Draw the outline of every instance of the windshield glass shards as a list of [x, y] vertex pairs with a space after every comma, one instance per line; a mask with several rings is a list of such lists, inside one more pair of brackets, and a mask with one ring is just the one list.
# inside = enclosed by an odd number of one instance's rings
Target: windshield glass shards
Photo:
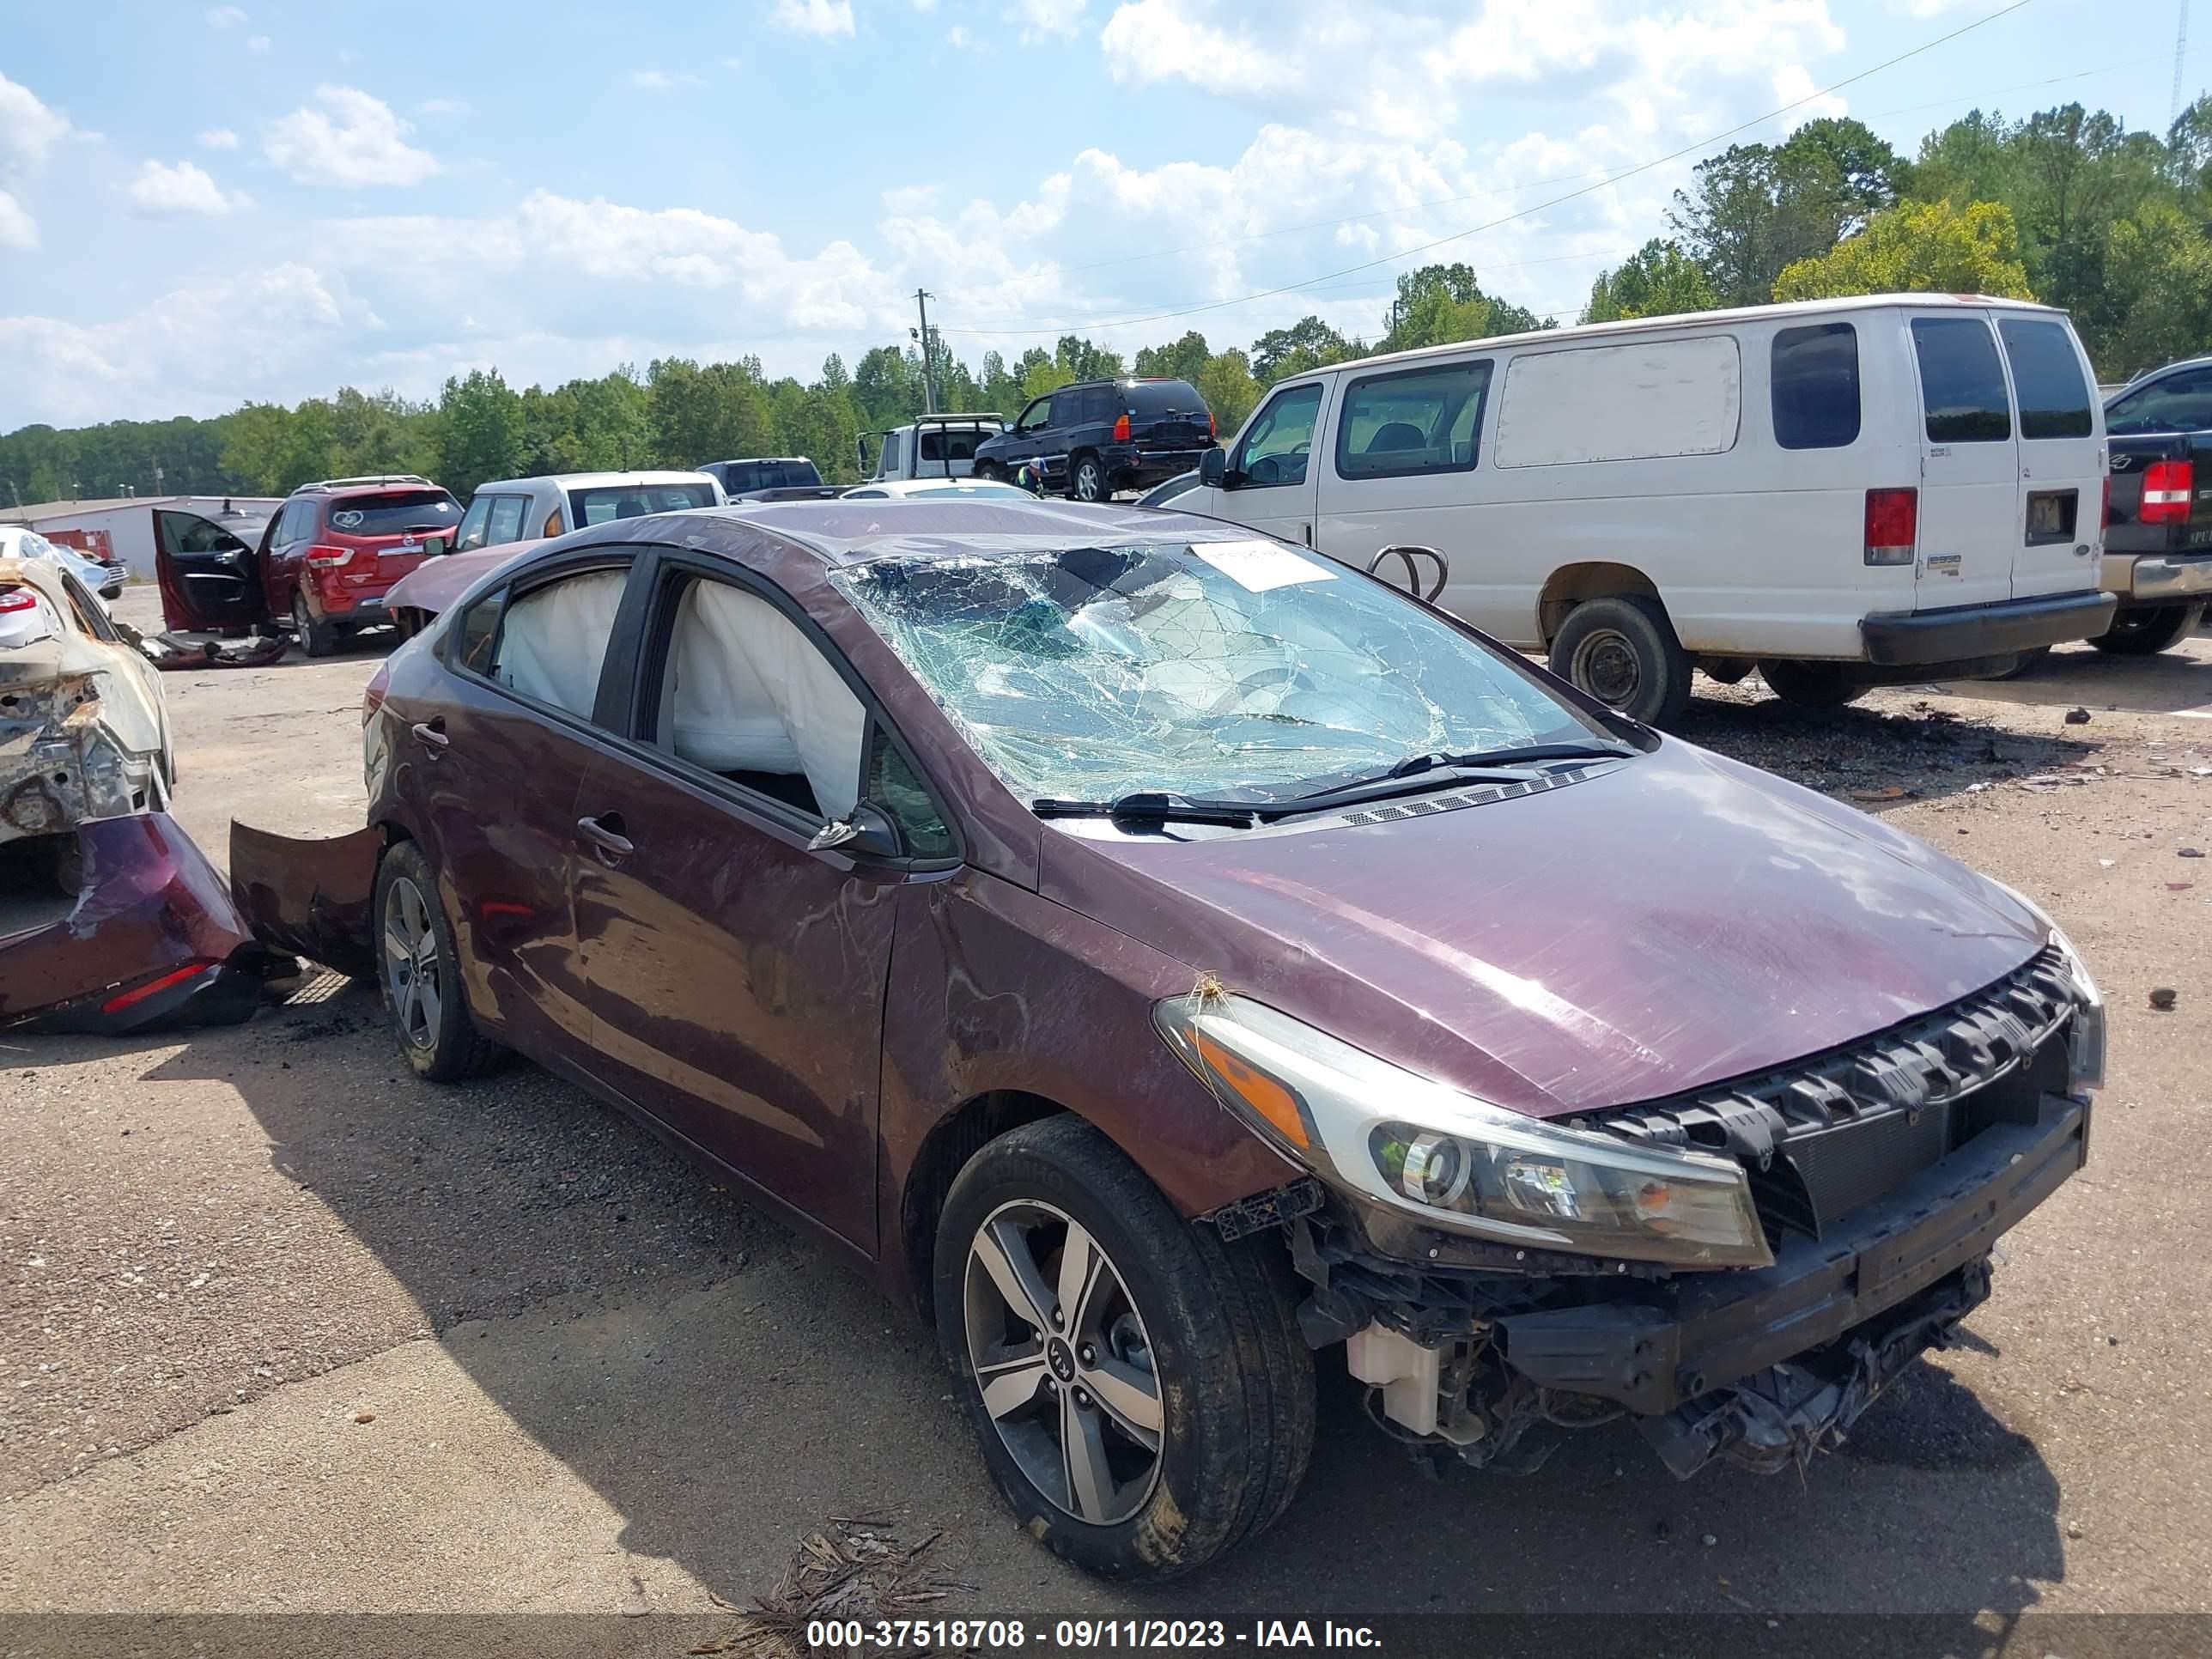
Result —
[[1025, 801], [1099, 801], [1143, 790], [1208, 800], [1275, 801], [1418, 757], [1609, 739], [1607, 729], [1551, 696], [1529, 673], [1382, 585], [1284, 544], [1258, 540], [1092, 548], [963, 558], [892, 556], [842, 570], [836, 579], [988, 763]]

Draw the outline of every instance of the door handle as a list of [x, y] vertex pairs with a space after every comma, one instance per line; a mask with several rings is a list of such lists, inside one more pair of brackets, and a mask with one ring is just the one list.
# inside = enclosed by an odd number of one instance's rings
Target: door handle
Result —
[[448, 746], [449, 738], [443, 730], [441, 719], [428, 723], [415, 723], [410, 729], [411, 736], [428, 751], [428, 758], [437, 759]]
[[619, 814], [609, 813], [605, 820], [588, 816], [577, 820], [576, 830], [580, 839], [592, 848], [602, 863], [611, 865], [635, 852], [635, 844], [621, 834], [622, 822]]

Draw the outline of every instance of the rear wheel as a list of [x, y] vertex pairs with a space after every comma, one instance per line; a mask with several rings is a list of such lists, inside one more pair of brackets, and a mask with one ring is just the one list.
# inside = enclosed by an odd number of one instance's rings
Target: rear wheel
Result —
[[311, 659], [326, 658], [333, 654], [335, 648], [333, 632], [327, 624], [319, 624], [314, 620], [303, 594], [295, 592], [293, 605], [293, 622], [305, 653]]
[[1673, 724], [1685, 712], [1690, 698], [1692, 665], [1678, 639], [1662, 605], [1655, 599], [1636, 594], [1587, 600], [1570, 611], [1552, 643], [1548, 658], [1551, 669], [1582, 690], [1636, 720], [1660, 726]]
[[2122, 606], [2106, 633], [2090, 639], [2091, 645], [2109, 653], [2135, 656], [2155, 654], [2168, 649], [2194, 633], [2203, 620], [2206, 605], [2198, 603], [2146, 606]]
[[1103, 501], [1108, 493], [1105, 476], [1100, 460], [1095, 455], [1085, 454], [1077, 458], [1072, 465], [1068, 495], [1074, 500], [1089, 502]]
[[1296, 1326], [1287, 1258], [1270, 1240], [1223, 1241], [1208, 1227], [1183, 1219], [1125, 1153], [1082, 1120], [1060, 1116], [1024, 1126], [990, 1142], [962, 1170], [946, 1198], [935, 1246], [934, 1291], [940, 1346], [993, 1476], [1027, 1531], [1073, 1564], [1105, 1577], [1161, 1580], [1198, 1568], [1264, 1529], [1289, 1505], [1310, 1457], [1316, 1413], [1312, 1358]]
[[1769, 689], [1784, 700], [1808, 708], [1829, 709], [1841, 708], [1856, 701], [1869, 689], [1867, 683], [1853, 676], [1845, 664], [1788, 659], [1761, 660], [1759, 669]]
[[2021, 678], [2037, 666], [2050, 654], [2051, 647], [2045, 646], [2033, 648], [2017, 654], [2005, 668], [1999, 672], [1981, 676], [1984, 679], [1994, 681], [2008, 681]]
[[410, 1065], [418, 1074], [434, 1081], [454, 1081], [489, 1070], [503, 1051], [477, 1031], [466, 1004], [454, 937], [437, 897], [436, 884], [427, 863], [414, 843], [404, 842], [389, 849], [379, 868], [374, 899], [381, 995]]

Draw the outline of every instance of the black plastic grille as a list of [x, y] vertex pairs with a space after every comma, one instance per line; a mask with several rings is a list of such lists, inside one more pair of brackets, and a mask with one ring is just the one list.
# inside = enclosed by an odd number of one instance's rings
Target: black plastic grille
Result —
[[1583, 1121], [1637, 1142], [1729, 1153], [1746, 1164], [1754, 1202], [1771, 1237], [1793, 1231], [1819, 1238], [1823, 1227], [1884, 1195], [1999, 1121], [2033, 1121], [2037, 1097], [2046, 1087], [2067, 1087], [2063, 1033], [2076, 1004], [2074, 984], [2058, 952], [2049, 947], [2005, 979], [1954, 1004], [1855, 1043], [1781, 1067], [1670, 1100], [1612, 1110]]

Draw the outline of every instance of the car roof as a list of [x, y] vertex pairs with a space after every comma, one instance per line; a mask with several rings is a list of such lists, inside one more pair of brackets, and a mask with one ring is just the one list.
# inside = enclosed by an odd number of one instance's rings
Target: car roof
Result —
[[386, 493], [396, 489], [410, 491], [442, 490], [443, 487], [420, 475], [387, 475], [380, 477], [320, 481], [304, 483], [293, 491], [292, 495], [310, 495], [328, 499], [339, 499], [353, 495]]
[[994, 495], [1000, 490], [1015, 488], [993, 480], [958, 475], [948, 478], [941, 476], [907, 479], [869, 480], [851, 487], [843, 493], [849, 497], [862, 490], [884, 492], [901, 498], [933, 493], [981, 490]]
[[516, 489], [548, 483], [561, 489], [616, 487], [629, 485], [647, 486], [670, 483], [715, 483], [711, 475], [694, 470], [648, 470], [630, 471], [601, 471], [526, 477], [479, 483], [474, 493]]
[[838, 499], [817, 501], [746, 504], [723, 508], [694, 509], [657, 515], [660, 525], [719, 523], [761, 528], [835, 566], [849, 566], [892, 557], [937, 560], [1014, 559], [1086, 547], [1266, 540], [1247, 526], [1168, 509], [984, 498], [902, 501], [895, 515], [884, 514], [882, 501]]
[[1996, 308], [2066, 315], [2064, 309], [2030, 301], [1986, 295], [1891, 293], [1778, 303], [1664, 315], [1534, 331], [1376, 355], [1318, 366], [1308, 374], [1288, 377], [1297, 380], [1346, 370], [1419, 362], [1460, 354], [1472, 349], [1537, 343], [1562, 343], [1707, 325], [1794, 319], [1835, 313], [1907, 307], [1917, 309]]

